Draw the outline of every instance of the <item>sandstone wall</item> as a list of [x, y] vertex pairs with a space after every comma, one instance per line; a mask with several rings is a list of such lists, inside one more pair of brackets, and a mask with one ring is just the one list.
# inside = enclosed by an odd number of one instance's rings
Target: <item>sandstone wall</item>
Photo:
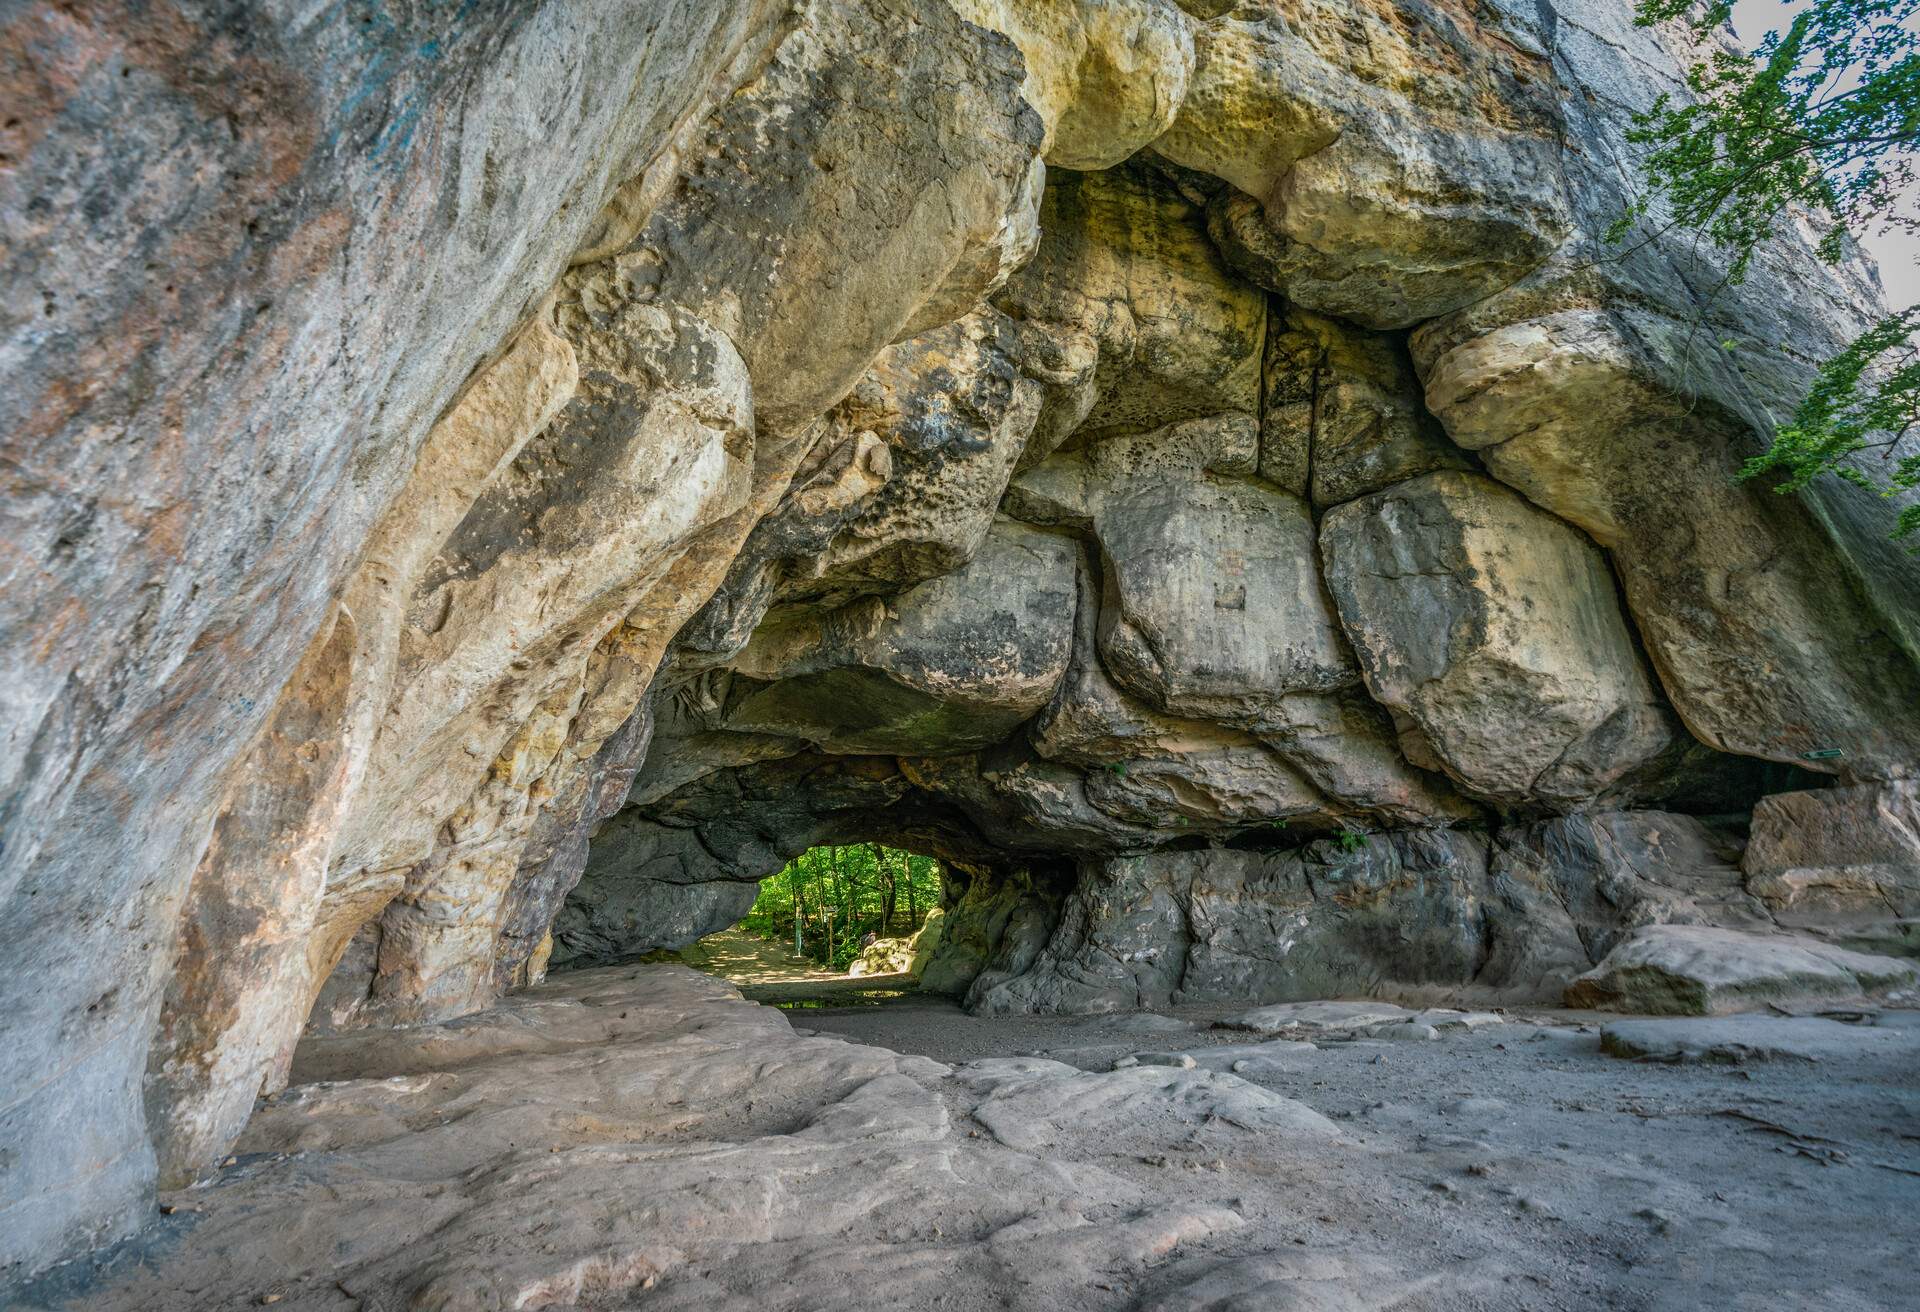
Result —
[[[1817, 361], [1859, 326], [1873, 295], [1860, 267], [1821, 268], [1792, 233], [1724, 292], [1714, 252], [1669, 239], [1604, 248], [1630, 166], [1622, 132], [1692, 52], [1606, 3], [1043, 0], [562, 1], [306, 11], [185, 1], [161, 8], [19, 4], [0, 17], [4, 534], [0, 622], [0, 928], [0, 1280], [136, 1228], [155, 1180], [185, 1181], [221, 1157], [302, 1029], [405, 1024], [470, 1012], [546, 968], [684, 940], [737, 916], [750, 883], [811, 842], [876, 837], [940, 853], [970, 875], [944, 971], [982, 1007], [1113, 1005], [1431, 981], [1537, 992], [1604, 950], [1620, 919], [1569, 909], [1584, 857], [1537, 825], [1645, 827], [1644, 813], [1736, 811], [1839, 774], [1849, 796], [1763, 804], [1857, 814], [1887, 839], [1802, 850], [1773, 833], [1701, 922], [1751, 911], [1886, 947], [1908, 932], [1872, 908], [1911, 893], [1906, 786], [1920, 754], [1920, 576], [1885, 535], [1892, 508], [1841, 484], [1792, 501], [1729, 478]], [[1276, 964], [1285, 917], [1332, 898], [1306, 965]], [[1349, 909], [1341, 881], [1430, 891]], [[1398, 925], [1432, 942], [1409, 962], [1380, 947]], [[1112, 953], [1138, 957], [1126, 981], [1087, 974]]]

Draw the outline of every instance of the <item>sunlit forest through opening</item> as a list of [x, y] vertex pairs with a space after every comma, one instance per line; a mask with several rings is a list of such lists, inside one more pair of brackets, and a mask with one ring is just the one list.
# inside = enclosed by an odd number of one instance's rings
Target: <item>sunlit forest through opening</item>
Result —
[[[769, 941], [780, 943], [823, 967], [843, 971], [855, 967], [865, 955], [876, 968], [890, 949], [902, 953], [941, 902], [942, 870], [937, 859], [874, 843], [814, 847], [788, 863], [781, 871], [762, 880], [757, 899], [739, 928]], [[866, 973], [887, 973], [877, 968]]]

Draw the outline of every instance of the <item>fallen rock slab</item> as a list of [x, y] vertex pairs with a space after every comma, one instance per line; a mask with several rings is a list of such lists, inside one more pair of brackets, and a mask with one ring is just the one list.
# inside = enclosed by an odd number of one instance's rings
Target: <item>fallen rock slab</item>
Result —
[[1412, 1022], [1428, 1026], [1445, 1033], [1451, 1031], [1476, 1031], [1481, 1029], [1505, 1024], [1505, 1017], [1493, 1012], [1472, 1012], [1441, 1008], [1431, 1008], [1416, 1014], [1411, 1018]]
[[1393, 1041], [1437, 1041], [1441, 1036], [1438, 1028], [1413, 1020], [1407, 1020], [1372, 1026], [1365, 1031], [1368, 1037]]
[[1392, 1004], [1360, 1001], [1315, 1001], [1277, 1004], [1257, 1008], [1226, 1017], [1216, 1022], [1217, 1027], [1273, 1034], [1293, 1029], [1316, 1030], [1356, 1030], [1375, 1025], [1404, 1021], [1415, 1015], [1409, 1009]]
[[1118, 1017], [1101, 1015], [1088, 1018], [1081, 1023], [1083, 1028], [1118, 1035], [1151, 1035], [1189, 1033], [1195, 1029], [1194, 1023], [1177, 1017], [1148, 1012], [1141, 1012]]
[[1190, 1070], [1196, 1068], [1197, 1062], [1191, 1054], [1183, 1052], [1139, 1052], [1132, 1055], [1130, 1060], [1132, 1064], [1148, 1066], [1163, 1066]]
[[1300, 1041], [1271, 1040], [1253, 1044], [1235, 1044], [1197, 1051], [1192, 1054], [1199, 1068], [1219, 1072], [1227, 1072], [1245, 1077], [1278, 1074], [1297, 1074], [1310, 1068], [1319, 1049], [1314, 1043]]
[[1849, 951], [1801, 936], [1757, 934], [1696, 926], [1661, 925], [1644, 928], [1614, 948], [1596, 968], [1575, 980], [1564, 993], [1567, 1006], [1653, 1015], [1717, 1015], [1815, 999], [1864, 996], [1912, 985], [1920, 976], [1920, 967], [1913, 962]]
[[1850, 1061], [1868, 1057], [1920, 1052], [1920, 1032], [1910, 1028], [1847, 1023], [1816, 1017], [1779, 1017], [1767, 1015], [1745, 1015], [1721, 1018], [1616, 1021], [1602, 1029], [1601, 1050], [1615, 1057], [1673, 1063], [1738, 1063], [1773, 1060]]

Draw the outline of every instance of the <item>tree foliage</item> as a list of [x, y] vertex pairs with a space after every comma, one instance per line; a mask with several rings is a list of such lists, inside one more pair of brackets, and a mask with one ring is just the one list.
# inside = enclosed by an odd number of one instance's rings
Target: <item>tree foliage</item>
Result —
[[741, 927], [768, 939], [798, 945], [801, 952], [825, 966], [844, 969], [860, 951], [866, 933], [884, 937], [911, 934], [940, 901], [943, 887], [940, 866], [935, 859], [874, 843], [811, 848], [776, 874], [763, 880], [755, 903]]
[[[1844, 257], [1850, 237], [1871, 226], [1920, 233], [1920, 217], [1911, 200], [1920, 135], [1920, 0], [1803, 0], [1784, 29], [1769, 33], [1749, 56], [1721, 48], [1688, 71], [1689, 100], [1664, 96], [1637, 120], [1629, 139], [1647, 148], [1642, 167], [1653, 193], [1636, 204], [1611, 234], [1619, 240], [1664, 197], [1676, 227], [1699, 231], [1731, 252], [1730, 281], [1738, 281], [1783, 216], [1794, 210], [1818, 211], [1832, 220], [1818, 250], [1830, 262]], [[1899, 456], [1896, 443], [1920, 425], [1920, 361], [1914, 345], [1920, 306], [1888, 315], [1822, 368], [1793, 420], [1777, 430], [1768, 451], [1748, 462], [1741, 476], [1782, 475], [1775, 490], [1792, 494], [1827, 473], [1890, 497], [1920, 485], [1920, 455]], [[1636, 16], [1643, 25], [1682, 18], [1706, 37], [1731, 17], [1731, 0], [1641, 0]], [[1897, 519], [1896, 538], [1920, 531], [1920, 506], [1908, 506]]]

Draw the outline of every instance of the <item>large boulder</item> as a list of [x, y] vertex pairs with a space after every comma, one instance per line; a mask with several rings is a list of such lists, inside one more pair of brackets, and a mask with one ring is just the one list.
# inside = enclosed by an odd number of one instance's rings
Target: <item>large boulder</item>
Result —
[[[1222, 466], [1206, 446], [1168, 446], [1155, 434], [1142, 434], [1142, 452], [1165, 460], [1147, 473], [1122, 473], [1101, 456], [1132, 441], [1114, 437], [1084, 453], [1059, 454], [1015, 477], [1003, 505], [1024, 519], [1092, 533], [1103, 526], [1129, 556], [1129, 577], [1138, 581], [1133, 614], [1083, 594], [1073, 663], [1058, 696], [1030, 732], [1043, 757], [1112, 772], [1134, 761], [1236, 752], [1246, 762], [1266, 755], [1243, 751], [1258, 742], [1279, 754], [1281, 787], [1263, 819], [1302, 813], [1303, 792], [1285, 783], [1298, 775], [1333, 808], [1413, 822], [1475, 815], [1442, 777], [1406, 764], [1387, 718], [1347, 673], [1301, 684], [1289, 673], [1270, 683], [1273, 652], [1261, 638], [1261, 624], [1285, 621], [1318, 633], [1326, 612], [1316, 563], [1289, 533], [1306, 525], [1298, 500], [1256, 483], [1205, 475]], [[1237, 591], [1253, 583], [1256, 614], [1237, 627], [1235, 614], [1204, 621], [1197, 606], [1212, 571], [1235, 571], [1212, 587], [1232, 610]], [[1215, 547], [1234, 536], [1245, 538], [1272, 569], [1248, 569], [1248, 552], [1230, 545], [1216, 558], [1180, 547], [1190, 519], [1204, 525]], [[1197, 663], [1172, 673], [1183, 686], [1176, 695], [1160, 687], [1160, 668], [1134, 668], [1139, 660]], [[1156, 572], [1154, 539], [1141, 529], [1156, 531], [1183, 563], [1177, 572]], [[1109, 549], [1104, 574], [1108, 595], [1120, 584]], [[1171, 522], [1141, 522], [1140, 509]], [[1337, 664], [1343, 653], [1323, 648], [1322, 656]], [[1163, 643], [1158, 625], [1171, 629], [1173, 640]]]
[[1321, 529], [1330, 587], [1372, 694], [1403, 721], [1402, 741], [1414, 761], [1431, 760], [1471, 792], [1506, 801], [1537, 800], [1570, 804], [1592, 799], [1670, 746], [1675, 732], [1619, 611], [1604, 556], [1573, 528], [1539, 511], [1512, 492], [1476, 474], [1443, 471], [1332, 510]]
[[1047, 125], [1044, 152], [1048, 165], [1075, 170], [1098, 170], [1117, 165], [1166, 131], [1184, 100], [1195, 60], [1191, 21], [1174, 0], [1109, 0], [1103, 3], [1062, 5], [1049, 0], [955, 0], [955, 8], [971, 22], [1006, 34], [1020, 50], [1027, 70], [1022, 93]]
[[995, 297], [995, 304], [1021, 324], [1024, 370], [1047, 387], [1047, 399], [1024, 463], [1037, 463], [1083, 426], [1090, 433], [1136, 431], [1229, 412], [1257, 414], [1267, 296], [1229, 272], [1209, 238], [1199, 206], [1150, 174], [1132, 167], [1087, 174], [1061, 172], [1050, 178], [1040, 210], [1041, 241], [1032, 261]]
[[1099, 639], [1101, 657], [1117, 682], [1155, 708], [1168, 713], [1251, 726], [1276, 717], [1282, 700], [1289, 692], [1332, 692], [1359, 679], [1319, 578], [1312, 517], [1301, 499], [1255, 484], [1204, 477], [1189, 482], [1149, 484], [1102, 502], [1095, 518], [1105, 582]]
[[1029, 728], [1029, 738], [1040, 756], [1085, 770], [1084, 796], [1091, 805], [1108, 814], [1145, 826], [1169, 823], [1192, 832], [1230, 830], [1252, 824], [1270, 824], [1325, 811], [1328, 804], [1307, 779], [1282, 756], [1245, 731], [1207, 719], [1183, 718], [1155, 710], [1115, 685], [1101, 659], [1097, 642], [1098, 608], [1086, 594], [1092, 587], [1091, 577], [1082, 576], [1083, 597], [1076, 623], [1075, 649], [1069, 669], [1052, 702]]
[[838, 753], [958, 751], [997, 743], [1047, 704], [1066, 669], [1071, 648], [1076, 591], [1073, 543], [1011, 522], [995, 526], [968, 567], [910, 589], [887, 603], [871, 598], [822, 615], [808, 609], [791, 618], [775, 613], [733, 664], [738, 676], [724, 722], [730, 730], [798, 738]]
[[838, 409], [836, 418], [852, 430], [877, 434], [888, 448], [887, 477], [819, 553], [796, 552], [787, 567], [786, 595], [812, 596], [895, 590], [954, 571], [969, 562], [985, 540], [1004, 491], [1038, 417], [1042, 388], [1016, 370], [1017, 328], [1004, 314], [985, 307], [968, 317], [905, 341], [883, 353]]
[[1780, 1005], [1859, 997], [1920, 983], [1920, 967], [1909, 961], [1848, 951], [1803, 936], [1751, 933], [1730, 929], [1666, 925], [1644, 928], [1615, 947], [1599, 965], [1569, 985], [1563, 998], [1567, 1006], [1649, 1014], [1716, 1015]]
[[1336, 0], [1274, 0], [1233, 6], [1195, 27], [1196, 66], [1182, 111], [1153, 148], [1171, 160], [1225, 180], [1235, 188], [1215, 202], [1213, 228], [1235, 266], [1301, 305], [1373, 327], [1404, 327], [1470, 303], [1518, 279], [1545, 261], [1564, 236], [1568, 220], [1557, 163], [1562, 123], [1550, 51], [1496, 6], [1463, 9], [1435, 0], [1357, 7]]
[[[1666, 351], [1682, 349], [1681, 326], [1649, 342], [1650, 330], [1611, 311], [1571, 307], [1501, 326], [1490, 305], [1416, 338], [1430, 404], [1457, 443], [1480, 453], [1490, 472], [1609, 549], [1628, 606], [1672, 702], [1696, 737], [1720, 750], [1877, 777], [1910, 773], [1920, 732], [1920, 678], [1910, 648], [1805, 506], [1736, 480], [1741, 463], [1754, 449], [1751, 433], [1723, 409], [1690, 397], [1667, 379]], [[1447, 345], [1483, 316], [1492, 322], [1483, 334]]]

